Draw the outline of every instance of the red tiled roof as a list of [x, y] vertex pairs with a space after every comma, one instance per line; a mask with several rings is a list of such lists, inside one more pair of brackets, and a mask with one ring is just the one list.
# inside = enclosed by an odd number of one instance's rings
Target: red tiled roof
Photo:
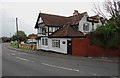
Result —
[[40, 15], [42, 19], [47, 26], [64, 26], [62, 25], [66, 24], [67, 20], [66, 17], [62, 16], [54, 15], [42, 13]]
[[68, 17], [55, 15], [48, 14], [44, 13], [40, 13], [37, 20], [35, 27], [36, 28], [38, 28], [38, 22], [40, 17], [41, 17], [46, 26], [61, 26], [61, 27], [66, 24], [69, 23], [70, 25], [74, 25], [79, 23], [79, 22], [82, 18], [86, 12], [76, 15]]
[[60, 37], [64, 38], [68, 37], [67, 38], [71, 37], [69, 38], [74, 37], [80, 37], [84, 36], [82, 32], [78, 31], [74, 28], [67, 24], [65, 25], [61, 28], [55, 32], [51, 35], [48, 37], [53, 38], [62, 38]]
[[85, 13], [79, 13], [78, 15], [74, 15], [72, 16], [66, 18], [68, 18], [68, 22], [72, 24], [70, 25], [74, 25], [79, 23], [79, 22], [82, 18], [87, 12], [83, 12]]

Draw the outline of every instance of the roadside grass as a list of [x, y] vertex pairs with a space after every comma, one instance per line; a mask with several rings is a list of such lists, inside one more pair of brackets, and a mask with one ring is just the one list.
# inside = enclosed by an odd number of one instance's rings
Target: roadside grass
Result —
[[13, 48], [18, 48], [18, 44], [10, 44], [10, 46], [15, 47]]

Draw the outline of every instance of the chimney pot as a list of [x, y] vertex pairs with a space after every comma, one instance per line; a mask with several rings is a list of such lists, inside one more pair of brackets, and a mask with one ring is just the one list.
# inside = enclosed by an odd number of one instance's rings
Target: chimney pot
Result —
[[78, 15], [79, 14], [78, 10], [74, 10], [73, 16], [74, 15]]

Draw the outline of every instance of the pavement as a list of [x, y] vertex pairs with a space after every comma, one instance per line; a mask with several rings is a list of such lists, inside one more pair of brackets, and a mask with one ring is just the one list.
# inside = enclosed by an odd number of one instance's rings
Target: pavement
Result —
[[48, 52], [42, 51], [36, 51], [26, 50], [16, 49], [12, 47], [9, 46], [9, 44], [3, 44], [2, 47], [2, 75], [5, 76], [114, 76], [118, 77], [118, 60], [115, 60], [118, 58], [94, 58], [88, 57], [90, 58], [83, 57], [79, 57], [68, 55], [61, 54]]

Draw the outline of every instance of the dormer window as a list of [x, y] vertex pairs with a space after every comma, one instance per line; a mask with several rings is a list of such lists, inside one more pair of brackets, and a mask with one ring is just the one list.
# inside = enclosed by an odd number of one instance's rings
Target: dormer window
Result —
[[83, 26], [83, 31], [89, 31], [89, 23], [84, 23]]

